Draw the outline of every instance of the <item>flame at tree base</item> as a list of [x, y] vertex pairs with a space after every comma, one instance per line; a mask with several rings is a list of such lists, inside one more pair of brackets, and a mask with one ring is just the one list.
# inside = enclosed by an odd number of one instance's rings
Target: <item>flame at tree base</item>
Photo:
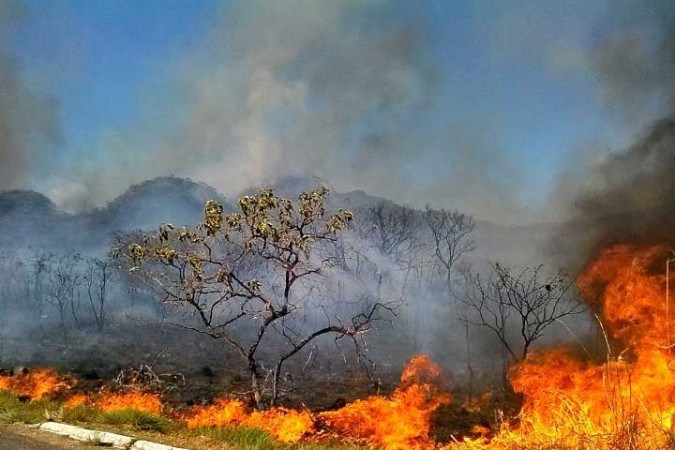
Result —
[[308, 412], [276, 408], [248, 413], [243, 403], [237, 400], [218, 399], [214, 405], [194, 407], [186, 421], [188, 427], [193, 428], [203, 426], [248, 426], [262, 429], [283, 442], [294, 443], [305, 437], [316, 437], [332, 433], [341, 437], [392, 450], [417, 449], [432, 449], [436, 447], [429, 437], [431, 415], [441, 405], [451, 401], [450, 396], [440, 393], [436, 387], [441, 370], [426, 355], [417, 355], [410, 360], [402, 375], [400, 385], [390, 397], [375, 396], [353, 402], [338, 410], [320, 413], [313, 415]]
[[[664, 247], [641, 247], [622, 245], [607, 249], [577, 277], [580, 291], [599, 313], [608, 340], [620, 344], [622, 351], [594, 362], [576, 357], [570, 350], [562, 348], [533, 353], [510, 370], [510, 378], [514, 391], [523, 395], [523, 406], [515, 423], [505, 422], [493, 437], [468, 438], [447, 445], [447, 449], [539, 450], [543, 449], [590, 450], [657, 450], [675, 448], [675, 351], [669, 334], [675, 327], [667, 299], [665, 266], [669, 253]], [[440, 369], [425, 356], [420, 355], [411, 359], [404, 371], [398, 388], [390, 396], [375, 396], [353, 402], [338, 410], [318, 413], [280, 408], [252, 412], [239, 400], [219, 399], [213, 405], [194, 407], [182, 419], [189, 428], [216, 426], [242, 426], [262, 429], [281, 441], [291, 444], [306, 439], [317, 441], [333, 437], [390, 450], [416, 449], [423, 450], [439, 448], [430, 437], [431, 417], [440, 405], [450, 402], [450, 398], [437, 389]], [[158, 395], [140, 391], [115, 393], [73, 394], [64, 406], [87, 405], [105, 411], [133, 409], [159, 415], [164, 408]], [[0, 376], [0, 390], [8, 390], [31, 399], [38, 399], [66, 391], [70, 385], [47, 368], [24, 373], [14, 377]]]
[[578, 278], [578, 285], [585, 298], [596, 302], [609, 337], [622, 343], [624, 350], [619, 356], [609, 357], [604, 363], [589, 363], [576, 358], [563, 348], [529, 355], [527, 359], [511, 369], [510, 378], [514, 390], [523, 395], [524, 401], [517, 428], [505, 426], [492, 440], [467, 440], [463, 445], [473, 448], [506, 449], [546, 448], [615, 450], [622, 449], [651, 450], [675, 448], [675, 355], [671, 348], [669, 332], [675, 325], [667, 303], [665, 265], [669, 254], [664, 247], [642, 247], [620, 245], [605, 250]]

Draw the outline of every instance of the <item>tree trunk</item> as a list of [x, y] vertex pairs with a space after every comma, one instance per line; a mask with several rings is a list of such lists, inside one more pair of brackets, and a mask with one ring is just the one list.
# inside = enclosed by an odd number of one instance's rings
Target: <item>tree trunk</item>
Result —
[[270, 406], [275, 406], [278, 398], [279, 383], [281, 371], [283, 360], [279, 360], [276, 365], [274, 370], [273, 379], [272, 394], [270, 402]]
[[261, 388], [259, 384], [259, 376], [255, 359], [249, 358], [248, 363], [248, 368], [251, 375], [251, 385], [254, 398], [255, 405], [258, 410], [262, 407], [262, 395]]

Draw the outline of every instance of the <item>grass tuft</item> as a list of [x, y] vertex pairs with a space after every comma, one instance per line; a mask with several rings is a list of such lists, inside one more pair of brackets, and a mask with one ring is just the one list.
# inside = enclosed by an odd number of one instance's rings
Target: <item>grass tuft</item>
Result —
[[5, 391], [0, 391], [0, 422], [5, 423], [22, 423], [31, 424], [43, 422], [59, 415], [61, 408], [60, 404], [52, 401], [44, 400], [22, 402], [15, 394]]
[[104, 413], [100, 414], [98, 419], [101, 423], [118, 426], [128, 425], [137, 430], [148, 431], [155, 431], [164, 434], [168, 433], [173, 426], [169, 420], [146, 413], [134, 410], [128, 409], [119, 411]]
[[285, 444], [277, 441], [264, 431], [256, 428], [238, 427], [201, 427], [203, 428], [185, 429], [181, 434], [185, 437], [203, 437], [215, 442], [222, 443], [238, 450], [362, 450], [365, 448], [353, 445], [324, 443], [309, 443]]
[[77, 422], [89, 423], [96, 422], [100, 422], [100, 418], [101, 412], [93, 407], [84, 405], [80, 405], [72, 408], [64, 407], [61, 416], [61, 420], [68, 423]]
[[186, 430], [187, 434], [195, 436], [203, 436], [215, 441], [233, 445], [244, 450], [275, 450], [289, 448], [273, 439], [270, 435], [259, 429], [242, 427], [205, 427], [188, 430]]

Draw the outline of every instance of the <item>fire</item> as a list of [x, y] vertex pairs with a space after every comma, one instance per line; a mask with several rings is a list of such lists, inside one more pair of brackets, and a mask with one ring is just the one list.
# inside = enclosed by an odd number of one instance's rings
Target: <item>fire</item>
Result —
[[102, 392], [98, 394], [92, 402], [92, 406], [104, 412], [113, 412], [125, 410], [133, 410], [159, 416], [162, 412], [164, 406], [158, 394], [149, 392], [145, 392], [138, 390], [130, 390], [132, 391], [114, 393], [108, 392]]
[[213, 405], [194, 407], [186, 422], [188, 428], [204, 427], [243, 426], [263, 429], [284, 443], [295, 443], [314, 429], [314, 424], [310, 415], [306, 412], [296, 411], [283, 408], [275, 408], [264, 411], [255, 411], [249, 414], [244, 403], [238, 400], [222, 399], [217, 399]]
[[[523, 405], [516, 422], [505, 422], [494, 434], [484, 427], [474, 427], [475, 438], [449, 444], [448, 448], [507, 450], [543, 448], [610, 450], [629, 448], [633, 450], [652, 450], [670, 448], [675, 440], [675, 345], [670, 334], [675, 328], [667, 287], [675, 278], [667, 279], [666, 264], [669, 254], [666, 248], [619, 245], [607, 249], [583, 271], [577, 280], [579, 291], [598, 313], [607, 338], [608, 356], [599, 361], [581, 358], [568, 347], [530, 353], [524, 361], [511, 368], [509, 376], [513, 389], [523, 395]], [[355, 401], [337, 410], [318, 413], [281, 408], [252, 412], [241, 400], [220, 398], [213, 405], [193, 407], [183, 419], [189, 428], [235, 426], [260, 428], [284, 443], [296, 443], [304, 439], [319, 441], [328, 437], [337, 436], [369, 446], [390, 450], [416, 449], [429, 450], [439, 447], [430, 437], [431, 417], [438, 407], [452, 400], [437, 387], [441, 369], [423, 354], [412, 358], [403, 370], [398, 388], [389, 396], [374, 396]], [[133, 387], [128, 391], [72, 395], [65, 405], [71, 407], [86, 404], [106, 412], [131, 409], [160, 415], [164, 409], [159, 395]], [[0, 387], [35, 400], [59, 392], [69, 387], [53, 370], [43, 369], [8, 377], [0, 377]]]
[[246, 408], [243, 402], [236, 400], [232, 400], [221, 398], [214, 401], [213, 405], [193, 407], [191, 413], [185, 420], [186, 424], [188, 428], [207, 427], [221, 427], [242, 424], [245, 420], [247, 416]]
[[75, 408], [89, 403], [89, 396], [85, 394], [81, 393], [77, 393], [72, 395], [68, 398], [64, 404], [68, 408]]
[[625, 244], [607, 249], [579, 275], [578, 286], [583, 296], [598, 309], [609, 339], [620, 341], [624, 351], [600, 363], [591, 363], [575, 357], [563, 348], [532, 354], [523, 362], [512, 368], [510, 376], [514, 390], [523, 394], [524, 400], [518, 428], [504, 427], [492, 441], [467, 441], [466, 445], [477, 448], [506, 449], [534, 446], [556, 446], [573, 449], [604, 449], [629, 448], [640, 450], [670, 448], [675, 431], [675, 356], [671, 350], [670, 330], [675, 325], [667, 303], [665, 264], [668, 257], [667, 249], [658, 246], [642, 248]]
[[308, 434], [313, 431], [314, 421], [308, 412], [294, 410], [283, 408], [274, 408], [263, 411], [256, 411], [251, 414], [245, 422], [246, 426], [263, 429], [279, 440], [286, 443], [295, 443]]
[[440, 374], [440, 368], [425, 355], [414, 356], [403, 371], [399, 388], [389, 397], [375, 396], [356, 401], [339, 410], [323, 413], [321, 416], [331, 428], [337, 430], [343, 435], [367, 441], [371, 444], [384, 448], [394, 450], [435, 448], [429, 438], [430, 420], [433, 413], [440, 405], [450, 402], [450, 397], [439, 393], [435, 386]]
[[26, 397], [31, 400], [38, 400], [51, 395], [61, 392], [70, 388], [69, 383], [61, 379], [57, 373], [51, 369], [40, 369], [26, 370], [13, 376], [0, 376], [0, 390], [7, 390], [19, 396]]
[[263, 429], [283, 442], [294, 443], [306, 436], [317, 436], [322, 427], [346, 437], [390, 450], [435, 448], [429, 437], [431, 416], [438, 406], [450, 401], [450, 397], [439, 393], [435, 386], [441, 371], [427, 356], [419, 355], [411, 359], [404, 371], [399, 388], [389, 397], [375, 396], [356, 401], [338, 410], [320, 413], [313, 417], [309, 412], [279, 408], [249, 413], [243, 403], [237, 400], [219, 399], [213, 405], [194, 407], [186, 419], [188, 428], [204, 426], [245, 426]]

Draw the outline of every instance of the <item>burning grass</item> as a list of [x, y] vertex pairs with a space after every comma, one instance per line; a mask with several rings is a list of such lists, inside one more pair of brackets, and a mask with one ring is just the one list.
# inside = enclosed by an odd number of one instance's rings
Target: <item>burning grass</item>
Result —
[[53, 395], [71, 388], [71, 383], [58, 375], [53, 369], [45, 368], [40, 369], [28, 370], [22, 370], [18, 373], [14, 375], [0, 375], [0, 390], [10, 391], [21, 397], [25, 397], [27, 399], [38, 400], [44, 397]]
[[[431, 416], [439, 406], [450, 401], [450, 397], [438, 389], [440, 370], [427, 356], [415, 356], [402, 374], [400, 386], [390, 396], [374, 396], [353, 402], [337, 410], [320, 413], [278, 407], [265, 410], [251, 410], [241, 401], [234, 399], [218, 399], [212, 405], [195, 407], [180, 416], [173, 422], [160, 416], [165, 408], [158, 395], [135, 388], [112, 392], [105, 388], [97, 393], [89, 394], [74, 392], [66, 395], [61, 392], [64, 403], [50, 403], [49, 414], [33, 414], [46, 402], [39, 397], [19, 399], [23, 390], [4, 391], [3, 395], [11, 404], [9, 410], [32, 413], [30, 417], [15, 417], [18, 421], [39, 422], [48, 418], [75, 422], [79, 421], [145, 430], [225, 437], [240, 442], [255, 441], [251, 446], [242, 444], [244, 448], [337, 448], [331, 441], [353, 442], [339, 448], [356, 448], [360, 445], [376, 446], [389, 449], [423, 449], [436, 447], [430, 436]], [[41, 394], [41, 389], [31, 389], [31, 393]]]
[[[577, 279], [582, 295], [594, 302], [606, 327], [609, 355], [606, 361], [597, 363], [580, 360], [564, 349], [556, 349], [530, 355], [526, 360], [512, 368], [510, 376], [513, 389], [523, 395], [524, 401], [517, 426], [504, 423], [495, 438], [470, 441], [462, 444], [471, 448], [504, 449], [548, 448], [614, 450], [624, 449], [643, 450], [675, 449], [675, 356], [670, 334], [675, 322], [670, 314], [666, 286], [665, 264], [668, 254], [667, 248], [620, 245], [605, 250]], [[615, 356], [610, 352], [609, 338], [621, 343], [623, 351]]]
[[450, 401], [450, 397], [439, 392], [436, 386], [441, 370], [427, 356], [419, 355], [411, 359], [402, 376], [400, 386], [389, 396], [375, 396], [353, 402], [338, 410], [314, 414], [308, 411], [291, 410], [284, 408], [275, 408], [263, 411], [249, 411], [240, 400], [218, 399], [213, 405], [194, 407], [185, 418], [188, 428], [203, 427], [239, 426], [263, 429], [282, 442], [295, 443], [304, 438], [321, 439], [325, 437], [336, 437], [394, 450], [400, 449], [433, 448], [429, 435], [432, 414], [440, 405]]
[[[577, 278], [580, 291], [595, 306], [606, 333], [608, 356], [604, 361], [596, 362], [577, 357], [570, 349], [560, 348], [530, 353], [527, 359], [511, 368], [509, 377], [514, 391], [522, 396], [522, 407], [517, 417], [499, 416], [499, 424], [490, 430], [485, 422], [464, 424], [465, 429], [474, 429], [466, 438], [449, 436], [445, 444], [436, 443], [432, 427], [437, 412], [452, 400], [439, 386], [440, 369], [425, 356], [415, 356], [403, 371], [399, 385], [390, 395], [369, 397], [352, 402], [335, 411], [313, 412], [303, 409], [274, 408], [261, 411], [251, 409], [239, 399], [220, 398], [210, 405], [194, 407], [181, 413], [168, 411], [157, 394], [133, 388], [115, 392], [104, 390], [92, 395], [73, 392], [63, 405], [48, 401], [50, 395], [64, 396], [70, 385], [51, 371], [38, 371], [0, 379], [0, 420], [33, 422], [44, 420], [45, 415], [72, 421], [86, 420], [114, 426], [129, 426], [139, 430], [149, 430], [230, 443], [238, 448], [263, 449], [309, 449], [332, 448], [335, 440], [349, 445], [392, 450], [414, 449], [535, 450], [652, 450], [675, 449], [675, 348], [670, 333], [675, 328], [666, 294], [666, 285], [675, 280], [667, 280], [663, 268], [668, 253], [661, 247], [642, 248], [624, 245], [608, 249]], [[612, 353], [610, 341], [621, 347], [622, 352]], [[162, 418], [162, 413], [174, 416], [174, 421]]]

